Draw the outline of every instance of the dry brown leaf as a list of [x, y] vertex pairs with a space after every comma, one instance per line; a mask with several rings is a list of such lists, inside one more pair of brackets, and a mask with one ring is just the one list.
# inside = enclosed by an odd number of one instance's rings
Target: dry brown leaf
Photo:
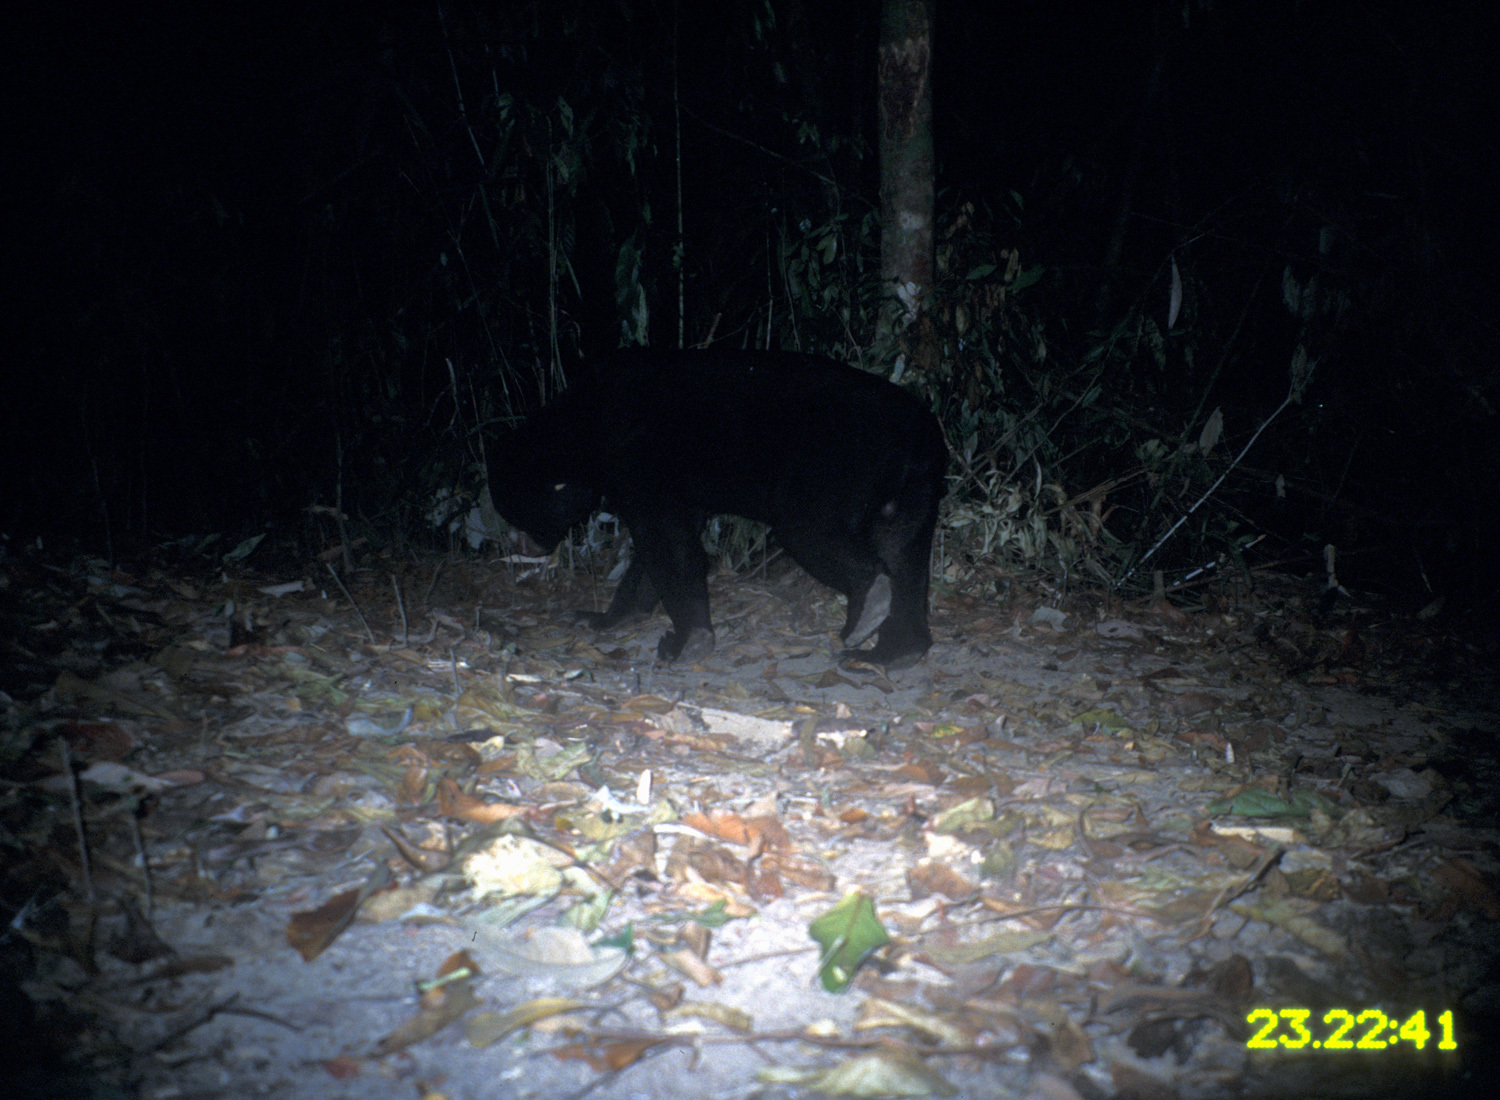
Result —
[[465, 1022], [464, 1033], [470, 1044], [478, 1048], [488, 1047], [516, 1030], [533, 1025], [539, 1021], [583, 1007], [584, 1003], [570, 998], [542, 997], [518, 1005], [504, 1012], [486, 1012], [477, 1014]]
[[673, 702], [661, 696], [650, 694], [644, 694], [631, 697], [624, 701], [619, 709], [624, 712], [637, 712], [637, 715], [641, 714], [660, 715], [669, 713], [675, 706]]
[[695, 732], [667, 732], [662, 739], [665, 744], [685, 747], [696, 752], [707, 753], [722, 753], [733, 749], [733, 739], [727, 736], [719, 736]]
[[87, 701], [102, 704], [133, 715], [156, 718], [171, 721], [178, 720], [178, 715], [136, 694], [116, 690], [89, 682], [69, 671], [62, 671], [57, 677], [53, 690], [59, 701]]
[[925, 861], [909, 869], [906, 876], [913, 900], [919, 900], [935, 893], [954, 901], [966, 899], [977, 893], [978, 887], [944, 864]]
[[399, 766], [427, 768], [434, 764], [434, 759], [415, 744], [404, 744], [395, 748], [388, 754], [387, 758], [391, 763]]
[[[758, 864], [761, 874], [774, 873], [803, 888], [810, 890], [831, 891], [836, 883], [836, 876], [824, 865], [812, 859], [789, 853], [768, 853]], [[779, 892], [766, 896], [780, 896]]]
[[913, 1052], [897, 1047], [851, 1057], [829, 1068], [801, 1069], [793, 1067], [773, 1067], [759, 1071], [758, 1079], [770, 1083], [798, 1084], [829, 1097], [849, 1097], [871, 1100], [880, 1097], [898, 1097], [955, 1096], [959, 1091]]
[[1251, 900], [1230, 905], [1226, 908], [1239, 915], [1259, 920], [1295, 935], [1304, 942], [1334, 959], [1342, 959], [1348, 955], [1348, 940], [1342, 935], [1324, 926], [1312, 914], [1313, 910], [1305, 904], [1265, 896], [1255, 895]]
[[722, 903], [727, 914], [739, 917], [752, 915], [757, 911], [747, 904], [745, 897], [737, 891], [705, 882], [687, 881], [673, 886], [672, 895], [681, 906], [704, 907]]
[[614, 857], [608, 865], [598, 869], [599, 875], [617, 887], [633, 874], [642, 873], [649, 877], [654, 877], [656, 869], [657, 838], [653, 830], [648, 828], [639, 830], [623, 838], [617, 846]]
[[710, 965], [689, 948], [682, 948], [662, 955], [663, 961], [701, 987], [706, 987], [721, 984], [724, 978], [717, 969]]
[[1177, 1094], [1177, 1090], [1171, 1081], [1162, 1079], [1141, 1068], [1142, 1064], [1137, 1064], [1116, 1060], [1109, 1065], [1111, 1095], [1137, 1097], [1147, 1100], [1167, 1100]]
[[481, 776], [508, 775], [515, 771], [517, 760], [517, 754], [513, 752], [506, 752], [484, 761], [476, 766], [476, 774]]
[[462, 972], [469, 976], [478, 976], [481, 972], [479, 966], [467, 950], [460, 950], [450, 955], [439, 967], [437, 976], [441, 978]]
[[[361, 906], [356, 918], [361, 923], [378, 923], [403, 917], [416, 907], [431, 904], [444, 884], [436, 877], [427, 877], [405, 887], [395, 887], [373, 893]], [[430, 923], [439, 921], [448, 922], [453, 918], [441, 917], [435, 914], [425, 919]]]
[[964, 967], [993, 957], [1018, 953], [1051, 939], [1051, 932], [1029, 931], [1000, 931], [972, 941], [942, 943], [935, 940], [926, 944], [917, 957], [940, 969]]
[[463, 793], [455, 781], [445, 777], [437, 786], [438, 812], [444, 816], [483, 825], [493, 824], [526, 813], [526, 808], [507, 803], [483, 801]]
[[1342, 896], [1342, 889], [1339, 879], [1329, 868], [1319, 867], [1308, 867], [1289, 872], [1281, 872], [1274, 868], [1267, 877], [1268, 882], [1272, 875], [1277, 875], [1284, 881], [1290, 893], [1294, 896], [1315, 901], [1332, 901]]
[[968, 799], [982, 797], [990, 793], [997, 786], [995, 777], [988, 775], [961, 775], [947, 781], [947, 789], [959, 798]]
[[1049, 1036], [1049, 1054], [1065, 1074], [1071, 1074], [1081, 1066], [1093, 1061], [1095, 1054], [1091, 1039], [1072, 1019], [1059, 1011], [1060, 1018], [1055, 1021]]
[[869, 997], [860, 1007], [859, 1014], [853, 1026], [856, 1031], [885, 1027], [908, 1027], [919, 1033], [925, 1041], [951, 1047], [967, 1046], [975, 1039], [971, 1031], [936, 1013], [926, 1011], [898, 1002], [879, 997]]
[[396, 798], [398, 804], [404, 806], [419, 806], [424, 800], [429, 772], [425, 766], [408, 765], [403, 771], [397, 787]]
[[709, 883], [731, 883], [742, 886], [747, 882], [747, 865], [720, 845], [688, 836], [678, 838], [667, 860], [666, 871], [669, 878], [676, 883], [696, 880]]
[[1461, 898], [1465, 905], [1478, 909], [1490, 920], [1500, 919], [1500, 898], [1475, 865], [1467, 859], [1454, 858], [1433, 869], [1432, 876], [1435, 881]]
[[55, 727], [54, 732], [64, 737], [74, 755], [84, 761], [120, 760], [133, 751], [137, 743], [135, 738], [121, 723], [110, 721], [106, 722], [64, 722]]
[[390, 869], [382, 863], [362, 887], [342, 892], [329, 899], [316, 909], [297, 913], [288, 922], [286, 933], [288, 942], [306, 962], [312, 961], [349, 925], [364, 900], [387, 885], [391, 879]]
[[1230, 1002], [1236, 1004], [1248, 1002], [1254, 992], [1254, 973], [1251, 963], [1244, 955], [1235, 954], [1212, 968], [1205, 977], [1205, 985], [1215, 993]]
[[704, 1002], [686, 1002], [666, 1013], [667, 1020], [679, 1020], [697, 1018], [708, 1019], [732, 1030], [743, 1032], [753, 1031], [754, 1023], [751, 1014], [735, 1007], [716, 1003]]
[[382, 826], [382, 832], [392, 843], [402, 858], [419, 870], [425, 873], [430, 873], [440, 870], [447, 865], [451, 857], [451, 852], [445, 849], [437, 850], [414, 843], [398, 830], [389, 826]]
[[1391, 884], [1384, 879], [1356, 870], [1342, 884], [1344, 896], [1350, 901], [1357, 904], [1370, 906], [1391, 904]]
[[454, 982], [429, 991], [422, 996], [418, 1012], [376, 1043], [374, 1052], [378, 1057], [396, 1052], [434, 1035], [480, 1003], [468, 982]]
[[891, 773], [892, 779], [897, 779], [904, 783], [924, 783], [928, 786], [940, 786], [944, 777], [944, 770], [928, 761], [914, 761], [907, 764], [902, 764]]
[[286, 933], [288, 943], [309, 963], [316, 957], [349, 925], [357, 911], [362, 890], [355, 888], [333, 896], [315, 909], [294, 914], [288, 923]]
[[659, 986], [646, 985], [643, 988], [649, 1001], [658, 1012], [664, 1013], [681, 1003], [685, 995], [685, 986], [680, 982], [673, 982], [668, 984]]
[[748, 847], [752, 839], [752, 831], [748, 824], [737, 814], [726, 812], [716, 812], [706, 813], [696, 811], [683, 817], [682, 824], [694, 828], [708, 836], [715, 837]]
[[[1190, 690], [1178, 695], [1170, 697], [1166, 709], [1177, 716], [1187, 718], [1210, 712], [1223, 705], [1223, 700], [1218, 696], [1208, 692], [1199, 690]], [[1153, 675], [1161, 678], [1159, 673]], [[1143, 677], [1144, 680], [1152, 677]]]
[[1163, 619], [1179, 627], [1188, 625], [1191, 621], [1190, 616], [1167, 600], [1163, 599], [1156, 602], [1148, 608], [1149, 613]]
[[762, 840], [766, 848], [781, 851], [791, 851], [794, 847], [792, 840], [780, 818], [771, 814], [758, 814], [746, 818], [745, 822], [751, 831], [753, 836], [758, 835]]
[[340, 1055], [324, 1059], [321, 1064], [328, 1075], [340, 1081], [356, 1078], [362, 1073], [362, 1064], [358, 1059], [345, 1055]]
[[220, 955], [193, 955], [191, 956], [179, 956], [165, 959], [161, 965], [150, 972], [150, 979], [155, 980], [162, 980], [194, 974], [209, 973], [234, 966], [234, 958]]
[[559, 1060], [583, 1060], [598, 1072], [617, 1072], [632, 1065], [651, 1049], [669, 1040], [663, 1037], [648, 1037], [638, 1039], [601, 1043], [579, 1043], [567, 1044], [552, 1051], [553, 1056]]
[[775, 899], [785, 896], [785, 888], [781, 877], [774, 868], [763, 863], [751, 867], [746, 887], [748, 893], [757, 900]]

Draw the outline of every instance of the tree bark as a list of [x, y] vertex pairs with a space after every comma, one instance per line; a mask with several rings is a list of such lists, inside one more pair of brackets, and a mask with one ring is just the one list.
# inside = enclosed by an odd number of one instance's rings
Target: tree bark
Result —
[[934, 276], [934, 174], [931, 89], [932, 32], [935, 0], [883, 0], [878, 59], [881, 255], [881, 276], [888, 298], [882, 311], [879, 336], [881, 343], [909, 328], [919, 317]]

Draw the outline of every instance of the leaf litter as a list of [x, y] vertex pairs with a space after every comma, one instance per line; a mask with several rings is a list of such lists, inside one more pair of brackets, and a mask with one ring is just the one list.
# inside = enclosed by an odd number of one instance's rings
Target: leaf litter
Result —
[[[897, 676], [836, 659], [837, 602], [795, 574], [767, 584], [716, 578], [747, 610], [721, 624], [718, 650], [701, 664], [663, 668], [651, 663], [659, 622], [599, 638], [567, 625], [566, 609], [584, 602], [567, 577], [527, 584], [480, 563], [411, 566], [343, 578], [361, 614], [317, 578], [259, 575], [246, 561], [206, 576], [165, 560], [132, 571], [18, 551], [0, 560], [0, 818], [7, 1002], [35, 1081], [111, 1084], [128, 1095], [562, 1097], [1399, 1095], [1474, 1084], [1499, 1010], [1495, 707], [1483, 654], [1414, 620], [1360, 607], [1333, 621], [1275, 577], [1187, 610], [1077, 596], [1063, 606], [1016, 581], [1000, 607], [953, 591], [937, 596], [929, 658]], [[1456, 1053], [1406, 1045], [1358, 1060], [1248, 1047], [1256, 1009], [1383, 1011], [1415, 1037], [1415, 1011], [1458, 1019]], [[402, 628], [391, 601], [395, 589], [427, 593], [430, 634]]]

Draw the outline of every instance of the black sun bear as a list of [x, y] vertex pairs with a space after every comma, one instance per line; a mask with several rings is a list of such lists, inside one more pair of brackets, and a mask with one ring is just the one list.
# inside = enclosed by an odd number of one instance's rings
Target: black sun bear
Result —
[[[788, 353], [635, 350], [615, 353], [579, 375], [566, 392], [519, 429], [491, 442], [488, 461], [491, 493], [498, 513], [551, 552], [573, 525], [587, 520], [603, 499], [630, 529], [634, 554], [607, 610], [587, 617], [599, 629], [663, 606], [673, 625], [657, 646], [660, 660], [699, 659], [714, 648], [701, 531], [709, 516], [729, 513], [768, 524], [781, 546], [810, 576], [847, 597], [846, 654], [896, 670], [918, 662], [932, 644], [927, 617], [930, 548], [945, 483], [946, 447], [939, 424], [914, 396], [875, 375], [820, 357]], [[873, 636], [873, 649], [853, 650]]]

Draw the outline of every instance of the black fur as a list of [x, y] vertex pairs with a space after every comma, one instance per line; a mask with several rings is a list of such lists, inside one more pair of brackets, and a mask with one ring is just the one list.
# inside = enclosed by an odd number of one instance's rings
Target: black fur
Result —
[[768, 523], [782, 546], [813, 577], [848, 597], [848, 613], [841, 635], [851, 648], [878, 634], [874, 648], [847, 654], [896, 669], [914, 664], [931, 646], [927, 609], [930, 547], [944, 484], [946, 449], [937, 420], [910, 394], [874, 375], [830, 360], [788, 353], [638, 351], [616, 353], [578, 377], [566, 393], [517, 431], [492, 442], [489, 463], [491, 493], [500, 514], [549, 550], [605, 500], [631, 530], [635, 553], [607, 611], [589, 618], [600, 629], [663, 605], [673, 625], [657, 646], [660, 659], [700, 658], [714, 647], [701, 533], [708, 516], [725, 512]]

